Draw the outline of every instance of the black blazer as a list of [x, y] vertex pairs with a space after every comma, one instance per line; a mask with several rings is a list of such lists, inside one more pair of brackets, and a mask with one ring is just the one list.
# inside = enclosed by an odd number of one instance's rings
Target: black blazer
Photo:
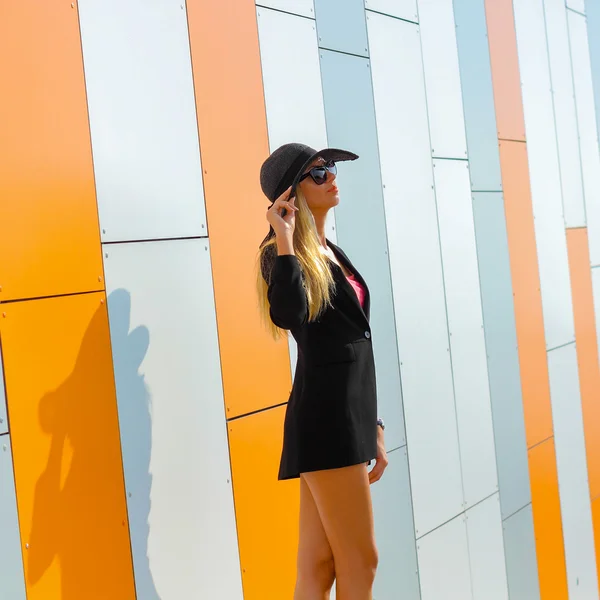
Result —
[[271, 246], [265, 250], [262, 263], [262, 273], [267, 283], [271, 319], [278, 326], [291, 332], [298, 345], [298, 356], [293, 385], [287, 406], [284, 429], [284, 439], [278, 479], [296, 478], [303, 472], [343, 467], [366, 462], [375, 458], [377, 451], [377, 407], [375, 369], [369, 318], [370, 310], [370, 293], [365, 281], [342, 250], [327, 239], [340, 264], [353, 274], [365, 290], [364, 310], [360, 305], [357, 295], [341, 269], [335, 262], [329, 261], [335, 283], [332, 305], [315, 322], [308, 322], [308, 306], [300, 263], [295, 255], [278, 256], [276, 246]]

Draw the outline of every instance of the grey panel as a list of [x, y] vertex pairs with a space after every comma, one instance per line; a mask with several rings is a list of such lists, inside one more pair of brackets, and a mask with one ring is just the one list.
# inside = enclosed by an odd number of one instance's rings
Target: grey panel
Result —
[[512, 288], [503, 198], [501, 193], [473, 193], [473, 202], [484, 320], [484, 325], [488, 363], [500, 498], [503, 518], [514, 513], [531, 501], [525, 431]]
[[454, 0], [455, 22], [466, 129], [468, 154], [470, 165], [472, 189], [476, 191], [502, 191], [495, 111], [485, 13], [484, 0]]
[[10, 437], [5, 435], [0, 438], [0, 598], [8, 600], [26, 600], [24, 575], [15, 492]]
[[8, 432], [8, 424], [7, 415], [6, 398], [4, 386], [3, 366], [2, 361], [2, 352], [0, 346], [0, 435], [4, 434]]
[[588, 32], [588, 40], [591, 63], [591, 67], [595, 101], [596, 119], [598, 136], [600, 139], [600, 2], [597, 0], [586, 0], [586, 9]]
[[531, 503], [523, 509], [507, 519], [503, 525], [509, 592], [510, 600], [539, 600], [540, 595], [533, 521]]
[[320, 47], [363, 56], [368, 56], [367, 34], [364, 4], [364, 0], [315, 0], [317, 27]]
[[361, 156], [358, 161], [340, 165], [338, 174], [341, 193], [341, 204], [336, 208], [337, 240], [369, 284], [372, 299], [371, 317], [377, 376], [379, 412], [389, 426], [386, 430], [386, 442], [389, 448], [397, 448], [405, 444], [402, 398], [397, 345], [383, 199], [379, 162], [378, 146], [369, 63], [367, 59], [321, 50], [321, 64], [326, 117], [329, 144], [334, 147], [348, 148]]
[[389, 464], [381, 480], [373, 485], [372, 490], [376, 539], [379, 551], [379, 565], [374, 590], [374, 598], [383, 600], [400, 597], [404, 600], [420, 599], [419, 581], [417, 570], [417, 560], [406, 447], [389, 453]]

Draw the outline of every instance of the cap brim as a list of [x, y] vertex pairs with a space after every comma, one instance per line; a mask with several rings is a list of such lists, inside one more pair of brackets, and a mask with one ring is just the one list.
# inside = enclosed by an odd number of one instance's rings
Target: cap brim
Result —
[[293, 194], [301, 176], [302, 176], [306, 168], [317, 158], [322, 158], [327, 161], [332, 160], [336, 162], [351, 161], [358, 159], [359, 156], [349, 151], [332, 148], [327, 148], [313, 154], [310, 158], [306, 160], [302, 167], [298, 172], [292, 184], [292, 194]]

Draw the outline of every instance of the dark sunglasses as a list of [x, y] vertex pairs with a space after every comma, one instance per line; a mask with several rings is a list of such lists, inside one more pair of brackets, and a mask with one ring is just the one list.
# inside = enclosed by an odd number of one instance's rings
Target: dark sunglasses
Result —
[[320, 166], [316, 166], [312, 168], [306, 173], [300, 177], [299, 182], [310, 176], [317, 185], [323, 185], [327, 180], [327, 172], [337, 175], [337, 169], [336, 165], [334, 161], [329, 161], [324, 165]]

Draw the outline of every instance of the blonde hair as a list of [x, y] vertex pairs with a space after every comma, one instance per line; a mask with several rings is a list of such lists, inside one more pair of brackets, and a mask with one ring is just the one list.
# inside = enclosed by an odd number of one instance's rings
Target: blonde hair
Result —
[[[300, 264], [303, 275], [303, 284], [306, 292], [308, 303], [308, 318], [309, 322], [316, 320], [331, 303], [335, 287], [335, 282], [329, 266], [327, 257], [322, 253], [313, 216], [299, 185], [296, 189], [296, 199], [295, 204], [298, 208], [295, 218], [295, 228], [293, 238], [294, 252]], [[259, 309], [262, 321], [267, 329], [275, 339], [286, 336], [286, 332], [274, 324], [270, 317], [270, 305], [267, 295], [268, 283], [277, 252], [276, 239], [275, 235], [261, 246], [257, 260], [257, 286]]]

